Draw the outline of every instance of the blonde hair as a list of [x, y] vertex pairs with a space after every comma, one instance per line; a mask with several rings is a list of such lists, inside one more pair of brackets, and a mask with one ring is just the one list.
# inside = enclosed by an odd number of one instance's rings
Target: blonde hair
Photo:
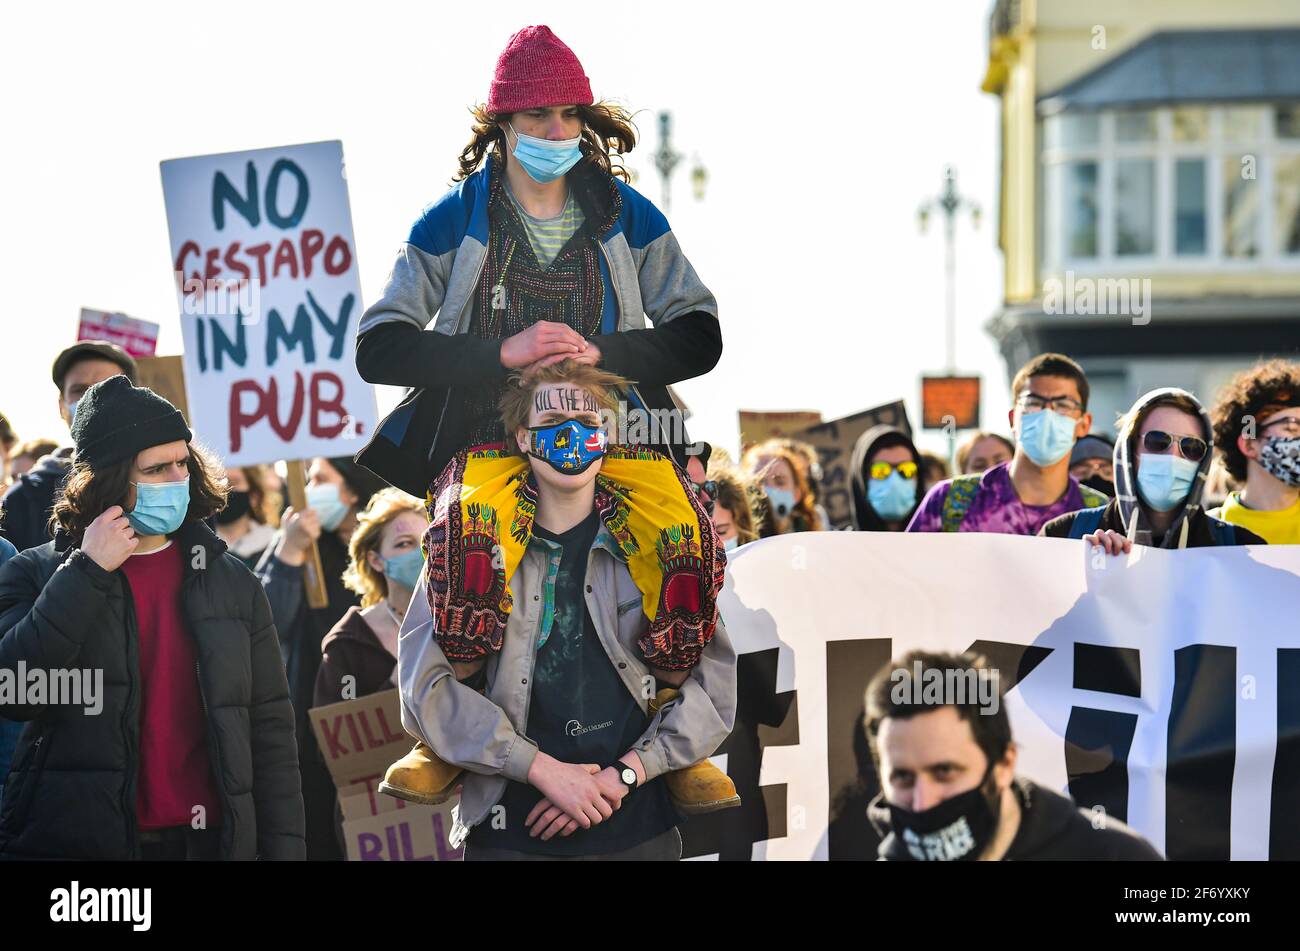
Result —
[[775, 459], [783, 459], [790, 468], [794, 482], [800, 496], [789, 518], [797, 524], [802, 521], [806, 531], [818, 531], [823, 529], [820, 517], [815, 507], [815, 500], [808, 471], [809, 461], [801, 451], [790, 447], [787, 443], [799, 443], [775, 438], [749, 447], [743, 455], [743, 468], [751, 473], [761, 485], [766, 474], [758, 472], [758, 461], [766, 456], [769, 460], [763, 469], [767, 469]]
[[427, 518], [423, 501], [396, 488], [386, 488], [374, 494], [365, 508], [357, 517], [357, 527], [349, 543], [350, 562], [343, 575], [343, 582], [348, 589], [360, 595], [362, 608], [376, 604], [385, 599], [388, 593], [387, 577], [369, 565], [368, 554], [379, 550], [385, 527], [399, 516], [407, 512], [418, 512]]
[[[599, 405], [608, 411], [617, 411], [620, 391], [624, 391], [631, 381], [619, 375], [567, 359], [557, 363], [542, 367], [529, 374], [517, 370], [509, 376], [498, 406], [506, 437], [506, 446], [512, 452], [517, 451], [513, 436], [518, 428], [527, 428], [534, 392], [538, 386], [556, 383], [569, 383], [590, 393]], [[614, 434], [609, 432], [612, 441]]]

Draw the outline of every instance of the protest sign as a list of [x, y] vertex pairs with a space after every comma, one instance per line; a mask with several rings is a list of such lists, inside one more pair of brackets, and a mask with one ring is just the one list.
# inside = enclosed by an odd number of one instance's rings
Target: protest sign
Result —
[[826, 511], [831, 523], [831, 528], [840, 529], [850, 527], [853, 523], [850, 462], [853, 449], [859, 437], [870, 428], [877, 425], [892, 425], [911, 435], [911, 429], [903, 402], [896, 401], [794, 432], [793, 438], [810, 444], [816, 449], [822, 472], [819, 501]]
[[351, 785], [365, 782], [377, 773], [381, 778], [387, 767], [410, 751], [414, 741], [401, 726], [399, 694], [396, 688], [358, 698], [311, 709], [308, 714], [320, 751], [337, 788], [347, 794]]
[[[741, 844], [756, 859], [872, 858], [875, 840], [862, 809], [879, 788], [861, 731], [866, 682], [889, 661], [913, 649], [982, 653], [999, 672], [1019, 758], [1018, 774], [1072, 797], [1095, 815], [1123, 819], [1171, 859], [1300, 859], [1300, 828], [1293, 809], [1300, 794], [1300, 633], [1285, 620], [1300, 601], [1300, 546], [1242, 546], [1171, 551], [1139, 547], [1128, 556], [1095, 555], [1079, 541], [982, 534], [807, 533], [760, 540], [732, 551], [719, 609], [741, 661], [740, 708], [755, 691], [783, 699], [787, 714], [777, 730], [730, 737], [719, 752], [730, 757], [748, 748], [758, 765], [739, 793], [765, 808], [698, 817], [683, 827], [689, 857]], [[766, 657], [766, 683], [746, 682], [743, 660]]]
[[452, 825], [453, 800], [438, 806], [409, 805], [405, 810], [387, 811], [371, 816], [347, 820], [342, 825], [348, 861], [459, 861], [463, 859], [463, 847], [451, 849], [448, 836]]
[[84, 308], [80, 311], [77, 340], [100, 340], [115, 344], [135, 358], [148, 357], [155, 353], [159, 328], [159, 324], [119, 314]]
[[924, 376], [922, 380], [922, 426], [927, 429], [943, 429], [953, 434], [956, 430], [978, 428], [980, 415], [980, 376]]
[[376, 425], [374, 388], [360, 379], [354, 361], [355, 334], [362, 307], [341, 143], [332, 141], [164, 161], [161, 168], [184, 343], [184, 371], [194, 429], [229, 467], [354, 453]]
[[183, 357], [177, 355], [170, 356], [150, 356], [137, 358], [137, 385], [149, 388], [172, 403], [192, 425], [184, 383]]
[[741, 450], [772, 437], [788, 436], [807, 427], [821, 422], [821, 413], [816, 411], [752, 411], [742, 410], [738, 412], [741, 437]]

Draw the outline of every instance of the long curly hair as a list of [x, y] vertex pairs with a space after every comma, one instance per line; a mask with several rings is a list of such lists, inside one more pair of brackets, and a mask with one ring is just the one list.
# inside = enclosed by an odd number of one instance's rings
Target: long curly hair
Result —
[[[105, 468], [93, 471], [82, 459], [73, 462], [63, 492], [54, 505], [48, 525], [51, 536], [59, 529], [71, 537], [73, 544], [80, 544], [86, 528], [107, 509], [115, 505], [126, 507], [135, 456]], [[185, 523], [207, 519], [225, 507], [229, 489], [222, 466], [202, 447], [190, 443], [188, 465], [190, 501], [185, 517]]]
[[350, 562], [343, 576], [343, 582], [348, 589], [360, 595], [362, 608], [368, 607], [385, 599], [388, 594], [387, 578], [383, 573], [375, 570], [368, 560], [369, 551], [379, 552], [382, 541], [383, 530], [396, 518], [410, 511], [427, 519], [424, 502], [396, 488], [386, 488], [376, 493], [357, 518], [357, 528], [349, 542]]
[[1236, 375], [1220, 393], [1218, 402], [1211, 414], [1214, 430], [1214, 441], [1231, 476], [1241, 484], [1245, 481], [1247, 473], [1247, 459], [1238, 446], [1237, 439], [1246, 425], [1247, 416], [1252, 420], [1255, 427], [1264, 419], [1287, 407], [1300, 405], [1300, 363], [1277, 359], [1261, 363]]
[[[761, 485], [765, 478], [767, 469], [778, 459], [784, 460], [791, 471], [799, 499], [789, 517], [792, 531], [818, 531], [826, 529], [816, 509], [816, 501], [809, 473], [810, 464], [807, 458], [778, 439], [774, 438], [748, 448], [743, 455], [742, 469], [752, 474], [753, 478]], [[777, 532], [774, 516], [760, 532], [761, 538]]]
[[[622, 156], [632, 151], [636, 145], [637, 135], [632, 116], [625, 108], [611, 101], [601, 100], [593, 105], [577, 105], [578, 116], [582, 124], [580, 148], [586, 160], [596, 164], [608, 174], [629, 181], [631, 177], [621, 161]], [[463, 181], [478, 170], [490, 150], [502, 164], [508, 148], [505, 136], [498, 123], [509, 119], [513, 113], [492, 113], [481, 103], [470, 108], [473, 117], [471, 138], [458, 157], [459, 168], [452, 181]]]

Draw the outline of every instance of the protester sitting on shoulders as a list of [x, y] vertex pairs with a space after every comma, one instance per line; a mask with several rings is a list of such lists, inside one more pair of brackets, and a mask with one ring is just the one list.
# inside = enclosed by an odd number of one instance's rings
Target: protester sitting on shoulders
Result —
[[1061, 538], [1081, 538], [1113, 555], [1130, 552], [1134, 543], [1171, 549], [1263, 543], [1263, 539], [1248, 530], [1208, 515], [1201, 507], [1202, 492], [1211, 457], [1212, 427], [1207, 413], [1191, 393], [1174, 387], [1152, 391], [1139, 398], [1120, 422], [1113, 467], [1118, 494], [1106, 504], [1063, 515], [1046, 524], [1039, 534]]

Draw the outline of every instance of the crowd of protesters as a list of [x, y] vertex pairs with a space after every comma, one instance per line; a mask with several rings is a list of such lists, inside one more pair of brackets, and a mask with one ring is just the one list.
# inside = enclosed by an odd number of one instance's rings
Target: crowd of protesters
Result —
[[[815, 448], [793, 437], [747, 445], [739, 459], [676, 430], [628, 447], [611, 445], [601, 410], [674, 411], [669, 385], [710, 371], [722, 352], [718, 304], [686, 258], [661, 211], [628, 185], [618, 158], [637, 138], [623, 109], [595, 99], [577, 56], [545, 27], [526, 27], [509, 40], [460, 158], [456, 187], [422, 212], [400, 250], [382, 295], [361, 319], [355, 358], [365, 380], [408, 387], [408, 394], [358, 455], [311, 459], [304, 508], [286, 507], [287, 486], [272, 465], [221, 468], [170, 402], [136, 383], [136, 361], [113, 344], [84, 340], [58, 354], [51, 371], [69, 438], [22, 440], [0, 416], [4, 493], [0, 506], [0, 668], [102, 668], [107, 682], [102, 716], [86, 717], [66, 705], [0, 704], [0, 858], [342, 858], [337, 795], [306, 718], [310, 708], [399, 686], [412, 752], [390, 768], [380, 789], [400, 798], [435, 804], [462, 790], [458, 829], [470, 859], [680, 858], [679, 818], [742, 806], [731, 780], [707, 759], [738, 722], [769, 722], [752, 697], [768, 688], [739, 665], [715, 607], [728, 555], [773, 536], [835, 529], [820, 496], [823, 475]], [[1300, 364], [1274, 360], [1243, 371], [1208, 411], [1194, 394], [1170, 387], [1142, 395], [1114, 427], [1091, 418], [1087, 374], [1067, 355], [1034, 357], [1013, 376], [1007, 433], [976, 431], [955, 452], [956, 473], [895, 425], [864, 431], [849, 456], [852, 530], [868, 532], [980, 532], [1074, 538], [1118, 556], [1139, 544], [1166, 548], [1300, 542]], [[1155, 858], [1155, 852], [1121, 824], [1092, 836], [1071, 801], [1018, 778], [1008, 723], [959, 708], [904, 709], [873, 683], [864, 728], [885, 788], [869, 813], [883, 834], [882, 858]], [[315, 551], [323, 571], [325, 605], [309, 605], [306, 568]], [[896, 662], [970, 670], [971, 659], [929, 654]], [[964, 768], [936, 783], [921, 749]], [[483, 821], [500, 804], [508, 822]]]

